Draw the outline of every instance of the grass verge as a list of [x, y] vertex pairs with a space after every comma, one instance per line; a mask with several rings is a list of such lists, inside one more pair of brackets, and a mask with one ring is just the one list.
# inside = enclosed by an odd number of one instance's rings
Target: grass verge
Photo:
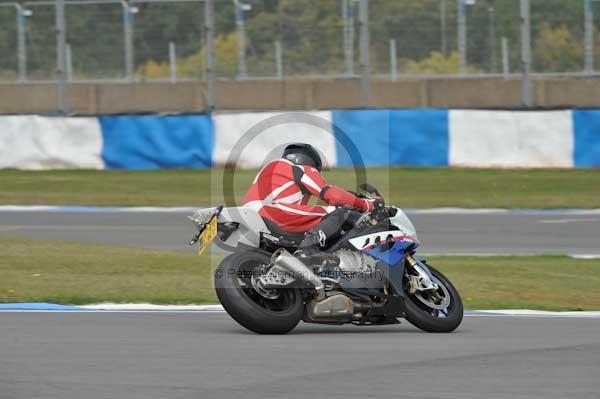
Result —
[[[519, 208], [600, 208], [600, 169], [546, 170], [539, 169], [505, 170], [440, 168], [368, 168], [367, 179], [380, 188], [389, 203], [404, 207], [438, 207], [451, 206], [471, 208], [480, 207]], [[199, 170], [122, 171], [118, 170], [102, 171], [81, 170], [33, 171], [0, 170], [0, 204], [110, 205], [115, 206], [184, 206], [218, 204], [223, 202], [223, 169], [216, 168]], [[329, 183], [348, 188], [356, 187], [357, 179], [352, 169], [333, 169], [323, 174]], [[235, 174], [232, 190], [234, 197], [229, 203], [239, 202], [257, 171], [253, 170], [239, 170]]]
[[[221, 258], [217, 256], [199, 257], [186, 253], [58, 241], [0, 238], [0, 302], [49, 302], [65, 304], [80, 304], [106, 302], [147, 302], [159, 304], [216, 303], [213, 287], [212, 272]], [[600, 310], [600, 260], [582, 260], [559, 256], [519, 256], [515, 257], [428, 257], [428, 261], [446, 274], [459, 290], [467, 309], [525, 308], [547, 310]]]

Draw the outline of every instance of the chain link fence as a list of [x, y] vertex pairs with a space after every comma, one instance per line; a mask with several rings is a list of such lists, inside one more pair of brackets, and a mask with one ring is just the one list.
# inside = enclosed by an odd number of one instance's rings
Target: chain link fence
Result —
[[339, 76], [345, 73], [344, 60], [344, 24], [340, 0], [323, 0], [318, 3], [318, 7], [309, 7], [304, 1], [256, 2], [220, 1], [216, 3], [216, 16], [232, 17], [233, 27], [225, 23], [217, 23], [216, 42], [217, 72], [218, 77], [232, 79], [255, 79], [293, 77], [312, 77]]
[[[242, 80], [304, 78], [355, 78], [363, 80], [363, 90], [368, 90], [368, 79], [403, 79], [428, 76], [454, 78], [503, 76], [507, 79], [535, 76], [598, 76], [600, 68], [600, 0], [64, 0], [64, 20], [58, 13], [57, 0], [39, 0], [24, 2], [0, 1], [0, 82], [72, 81], [125, 82], [205, 80], [214, 86], [214, 79]], [[522, 29], [526, 19], [529, 23], [529, 30]], [[60, 31], [66, 33], [62, 44]]]
[[[369, 0], [370, 72], [375, 77], [394, 79], [413, 76], [438, 74], [463, 76], [522, 72], [520, 0]], [[361, 75], [359, 5], [357, 0], [215, 0], [215, 49], [217, 77], [225, 79], [256, 79], [292, 77], [356, 77]], [[69, 80], [168, 80], [204, 79], [207, 59], [204, 0], [65, 0], [66, 55]], [[530, 0], [532, 72], [552, 74], [594, 72], [600, 63], [600, 0]], [[51, 0], [20, 3], [0, 2], [0, 80], [5, 81], [45, 81], [57, 79], [57, 59], [55, 2]]]
[[17, 8], [10, 6], [0, 7], [0, 80], [14, 81], [17, 80], [18, 61], [17, 40], [18, 42], [17, 25]]

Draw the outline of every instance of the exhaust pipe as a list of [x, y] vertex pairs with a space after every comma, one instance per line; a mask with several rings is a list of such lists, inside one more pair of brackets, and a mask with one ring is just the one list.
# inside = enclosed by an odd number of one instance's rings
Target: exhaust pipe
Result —
[[320, 301], [325, 298], [325, 291], [323, 282], [301, 261], [290, 253], [285, 248], [281, 248], [274, 252], [271, 258], [271, 263], [276, 264], [292, 274], [296, 278], [309, 283], [314, 286], [317, 292], [317, 296], [316, 299]]

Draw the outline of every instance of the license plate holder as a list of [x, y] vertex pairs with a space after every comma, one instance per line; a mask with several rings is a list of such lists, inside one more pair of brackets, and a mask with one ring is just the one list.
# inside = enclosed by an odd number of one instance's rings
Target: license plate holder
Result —
[[205, 225], [205, 226], [199, 235], [198, 242], [198, 256], [201, 256], [210, 245], [217, 235], [217, 216], [216, 214], [211, 217], [210, 221]]

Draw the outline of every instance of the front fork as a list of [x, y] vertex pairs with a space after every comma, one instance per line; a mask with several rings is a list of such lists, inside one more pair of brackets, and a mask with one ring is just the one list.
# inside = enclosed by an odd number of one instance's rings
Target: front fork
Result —
[[406, 260], [412, 269], [416, 272], [416, 276], [411, 274], [409, 281], [409, 293], [413, 294], [418, 291], [434, 291], [438, 289], [438, 285], [434, 282], [434, 278], [426, 264], [421, 259], [416, 256], [408, 255], [406, 258]]

